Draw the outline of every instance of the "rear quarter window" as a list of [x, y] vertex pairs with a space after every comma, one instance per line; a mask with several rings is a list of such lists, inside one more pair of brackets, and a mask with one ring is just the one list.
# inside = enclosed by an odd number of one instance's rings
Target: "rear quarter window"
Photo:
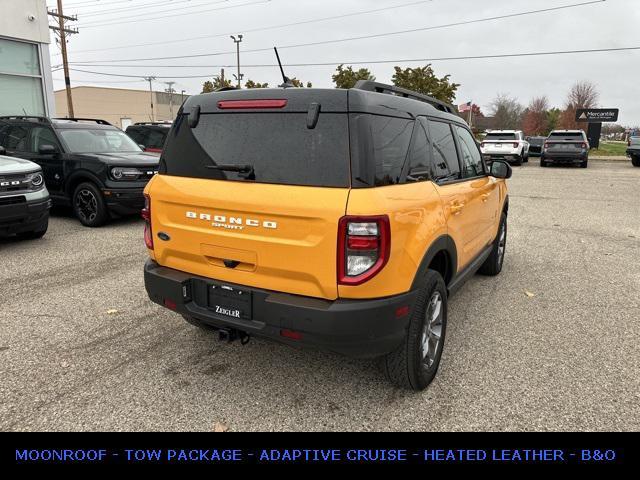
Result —
[[[348, 117], [346, 113], [321, 113], [315, 129], [307, 129], [307, 113], [253, 113], [202, 114], [198, 126], [193, 129], [189, 127], [186, 114], [179, 116], [169, 135], [161, 161], [160, 172], [169, 175], [220, 180], [306, 186], [350, 187], [350, 167]], [[218, 165], [252, 165], [256, 178], [249, 178], [239, 173], [206, 168]]]
[[492, 141], [490, 140], [500, 141], [504, 141], [517, 140], [518, 138], [516, 134], [514, 133], [505, 134], [503, 133], [488, 133], [486, 136], [485, 140]]
[[582, 142], [586, 140], [583, 134], [573, 132], [569, 133], [561, 132], [551, 133], [550, 140], [555, 141], [567, 141]]

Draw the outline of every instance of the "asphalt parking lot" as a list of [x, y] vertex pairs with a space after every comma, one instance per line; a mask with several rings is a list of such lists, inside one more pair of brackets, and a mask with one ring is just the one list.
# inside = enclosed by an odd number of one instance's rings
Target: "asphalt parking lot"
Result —
[[176, 315], [149, 302], [144, 289], [142, 267], [146, 257], [140, 220], [126, 218], [99, 230], [86, 229], [64, 212], [56, 212], [44, 240], [27, 242], [0, 241], [0, 430], [212, 430], [223, 425], [232, 430], [640, 430], [640, 170], [627, 162], [592, 162], [588, 168], [539, 168], [536, 160], [516, 170], [512, 180], [509, 241], [505, 269], [499, 278], [475, 277], [451, 300], [448, 333], [440, 372], [430, 388], [421, 394], [398, 391], [387, 384], [374, 362], [353, 360], [326, 353], [298, 350], [253, 339], [248, 346], [219, 344], [213, 335], [193, 328]]

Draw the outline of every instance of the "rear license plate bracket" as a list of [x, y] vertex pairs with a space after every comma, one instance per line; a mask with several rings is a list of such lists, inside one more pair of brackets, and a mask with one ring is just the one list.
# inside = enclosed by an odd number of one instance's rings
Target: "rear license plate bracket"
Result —
[[215, 313], [224, 317], [248, 320], [252, 320], [252, 292], [248, 290], [217, 283], [208, 285], [208, 307]]

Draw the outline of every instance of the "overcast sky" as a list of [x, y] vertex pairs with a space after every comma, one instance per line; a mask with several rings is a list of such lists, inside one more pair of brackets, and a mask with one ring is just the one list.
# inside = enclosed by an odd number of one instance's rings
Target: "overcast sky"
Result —
[[[425, 61], [414, 62], [368, 63], [374, 61], [454, 57], [630, 47], [640, 47], [640, 0], [608, 0], [566, 9], [401, 34], [308, 46], [285, 48], [291, 45], [337, 40], [452, 24], [588, 2], [580, 0], [278, 0], [65, 0], [65, 15], [78, 14], [80, 34], [72, 37], [69, 44], [70, 63], [89, 62], [72, 68], [120, 75], [169, 77], [156, 81], [156, 89], [167, 88], [161, 82], [176, 81], [175, 90], [198, 94], [205, 78], [178, 78], [189, 76], [216, 75], [224, 64], [228, 77], [235, 73], [235, 46], [228, 34], [244, 32], [243, 51], [279, 46], [284, 64], [330, 63], [330, 66], [291, 66], [286, 68], [287, 75], [311, 82], [317, 87], [332, 87], [331, 75], [339, 63], [363, 62], [381, 82], [389, 82], [396, 64], [406, 67], [424, 65]], [[459, 104], [474, 100], [488, 113], [492, 99], [499, 93], [510, 94], [526, 105], [533, 96], [547, 95], [552, 105], [562, 106], [569, 87], [578, 80], [590, 80], [598, 86], [601, 107], [621, 108], [620, 124], [640, 126], [640, 102], [638, 96], [640, 81], [640, 50], [631, 51], [511, 58], [436, 60], [431, 62], [438, 76], [451, 74], [451, 80], [461, 84], [455, 102]], [[148, 86], [141, 79], [104, 76], [72, 71], [72, 84], [144, 89]], [[243, 67], [244, 78], [276, 85], [282, 81], [276, 66]], [[276, 61], [272, 51], [242, 53], [241, 62], [246, 65], [271, 65]], [[123, 60], [212, 54], [216, 56], [128, 62]], [[52, 66], [61, 64], [58, 46], [51, 45]], [[54, 72], [56, 89], [64, 88], [62, 71]], [[49, 6], [55, 6], [55, 0], [47, 0]], [[173, 65], [187, 65], [183, 68], [169, 68]], [[308, 22], [297, 26], [281, 25]], [[330, 20], [309, 22], [339, 16]]]

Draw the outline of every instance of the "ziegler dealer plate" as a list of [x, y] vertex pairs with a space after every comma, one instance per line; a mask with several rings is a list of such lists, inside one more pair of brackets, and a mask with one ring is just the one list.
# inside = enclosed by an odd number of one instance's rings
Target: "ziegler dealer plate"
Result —
[[209, 285], [208, 292], [208, 304], [210, 309], [215, 313], [224, 317], [248, 320], [252, 320], [252, 293], [251, 291], [234, 288], [223, 284], [215, 284]]

